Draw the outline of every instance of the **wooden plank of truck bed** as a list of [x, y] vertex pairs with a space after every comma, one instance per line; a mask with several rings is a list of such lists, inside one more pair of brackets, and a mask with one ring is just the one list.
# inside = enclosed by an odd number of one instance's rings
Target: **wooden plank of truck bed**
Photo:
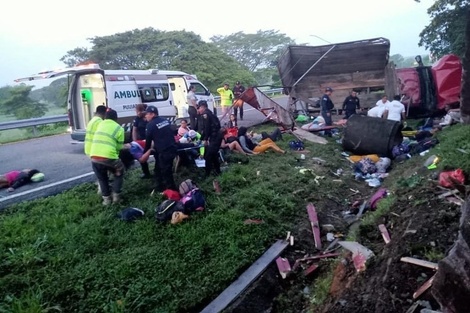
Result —
[[278, 240], [235, 281], [207, 306], [200, 313], [211, 313], [220, 312], [223, 310], [243, 292], [266, 268], [275, 258], [279, 256], [282, 252], [289, 244], [289, 242], [282, 240]]
[[311, 224], [312, 230], [314, 237], [315, 243], [315, 247], [319, 250], [321, 250], [322, 243], [321, 242], [320, 231], [317, 213], [313, 204], [309, 203], [307, 206], [307, 210], [309, 219]]

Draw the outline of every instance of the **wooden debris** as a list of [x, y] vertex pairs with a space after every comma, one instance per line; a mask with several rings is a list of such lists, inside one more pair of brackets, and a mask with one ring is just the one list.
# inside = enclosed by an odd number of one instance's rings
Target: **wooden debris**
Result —
[[294, 244], [294, 237], [292, 236], [291, 235], [289, 239], [290, 243], [290, 246], [293, 246]]
[[438, 268], [438, 264], [436, 263], [431, 262], [414, 258], [410, 257], [402, 257], [400, 260], [400, 261], [408, 263], [417, 265], [435, 270], [439, 269]]
[[331, 252], [335, 250], [335, 247], [338, 243], [340, 239], [341, 238], [336, 238], [336, 239], [332, 241], [322, 253], [322, 254], [326, 254]]
[[447, 197], [452, 196], [458, 193], [459, 191], [455, 189], [454, 190], [448, 191], [443, 193], [438, 196], [438, 199], [443, 199]]
[[296, 260], [296, 262], [298, 261], [300, 262], [312, 260], [316, 260], [324, 258], [336, 257], [340, 255], [340, 253], [327, 253], [329, 254], [324, 254], [308, 257], [306, 257]]
[[384, 224], [380, 224], [378, 227], [380, 231], [385, 242], [385, 244], [387, 244], [391, 241], [389, 233], [385, 225]]
[[446, 198], [448, 202], [453, 203], [457, 205], [461, 206], [465, 203], [459, 199], [455, 197], [449, 197], [447, 198]]
[[314, 205], [310, 202], [307, 206], [307, 210], [309, 219], [311, 224], [312, 230], [314, 237], [315, 243], [315, 247], [319, 250], [321, 250], [322, 245], [321, 241], [319, 224], [317, 214]]
[[434, 274], [431, 278], [424, 283], [423, 284], [413, 295], [413, 299], [415, 299], [422, 295], [422, 294], [432, 286], [433, 281], [435, 277], [435, 275]]
[[308, 276], [314, 272], [319, 266], [318, 264], [313, 264], [307, 268], [303, 273], [304, 276]]
[[284, 280], [286, 278], [288, 273], [292, 271], [289, 261], [285, 258], [279, 257], [276, 259], [276, 263], [281, 276]]
[[277, 256], [279, 256], [288, 245], [286, 241], [280, 240], [275, 243], [257, 260], [225, 290], [215, 299], [204, 308], [200, 313], [220, 312], [222, 311], [241, 294], [267, 267]]

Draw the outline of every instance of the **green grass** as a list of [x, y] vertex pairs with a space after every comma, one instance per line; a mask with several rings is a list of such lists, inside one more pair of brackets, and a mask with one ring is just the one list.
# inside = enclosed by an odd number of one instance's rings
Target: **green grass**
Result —
[[[269, 152], [264, 155], [251, 156], [247, 165], [231, 164], [230, 169], [219, 178], [223, 193], [220, 197], [212, 192], [212, 180], [202, 181], [198, 179], [199, 173], [183, 169], [176, 178], [178, 182], [189, 177], [200, 183], [208, 202], [206, 212], [196, 214], [180, 225], [158, 224], [153, 217], [154, 208], [163, 200], [158, 196], [149, 197], [150, 182], [139, 180], [140, 168], [130, 172], [126, 177], [123, 194], [124, 206], [103, 207], [93, 184], [84, 184], [60, 195], [13, 206], [0, 215], [0, 295], [0, 312], [34, 312], [48, 308], [59, 308], [64, 312], [183, 312], [215, 297], [235, 279], [272, 244], [294, 226], [299, 217], [305, 218], [305, 197], [311, 193], [318, 193], [321, 187], [314, 183], [314, 176], [301, 174], [296, 170], [298, 154], [290, 153], [283, 155]], [[133, 223], [126, 223], [114, 218], [117, 212], [127, 206], [139, 207], [145, 211], [145, 217]], [[325, 157], [332, 154], [337, 144], [306, 146], [311, 150], [315, 146], [315, 156]], [[258, 225], [244, 225], [243, 221], [250, 218], [262, 219], [265, 223]], [[291, 195], [301, 184], [307, 189], [303, 194]], [[280, 147], [286, 148], [290, 138], [286, 136]], [[325, 181], [324, 186], [331, 186]]]

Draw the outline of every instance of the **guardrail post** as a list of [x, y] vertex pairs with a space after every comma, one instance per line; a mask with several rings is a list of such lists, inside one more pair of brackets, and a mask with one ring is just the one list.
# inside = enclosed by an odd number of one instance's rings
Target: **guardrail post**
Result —
[[33, 134], [34, 137], [37, 137], [38, 133], [37, 128], [36, 126], [32, 126]]

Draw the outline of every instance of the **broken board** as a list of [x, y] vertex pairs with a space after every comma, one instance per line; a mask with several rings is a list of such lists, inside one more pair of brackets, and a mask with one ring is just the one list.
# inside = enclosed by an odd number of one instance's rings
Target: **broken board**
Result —
[[309, 203], [307, 206], [308, 217], [312, 227], [312, 231], [314, 236], [315, 246], [318, 250], [321, 250], [322, 242], [321, 244], [320, 230], [317, 213], [313, 204]]
[[282, 252], [289, 244], [289, 242], [282, 240], [278, 240], [257, 260], [226, 289], [215, 299], [200, 312], [204, 313], [221, 312], [243, 292], [268, 266], [275, 258], [279, 256]]
[[293, 134], [301, 139], [309, 141], [315, 143], [323, 144], [327, 144], [328, 143], [327, 139], [314, 134], [308, 131], [298, 128], [292, 132]]

